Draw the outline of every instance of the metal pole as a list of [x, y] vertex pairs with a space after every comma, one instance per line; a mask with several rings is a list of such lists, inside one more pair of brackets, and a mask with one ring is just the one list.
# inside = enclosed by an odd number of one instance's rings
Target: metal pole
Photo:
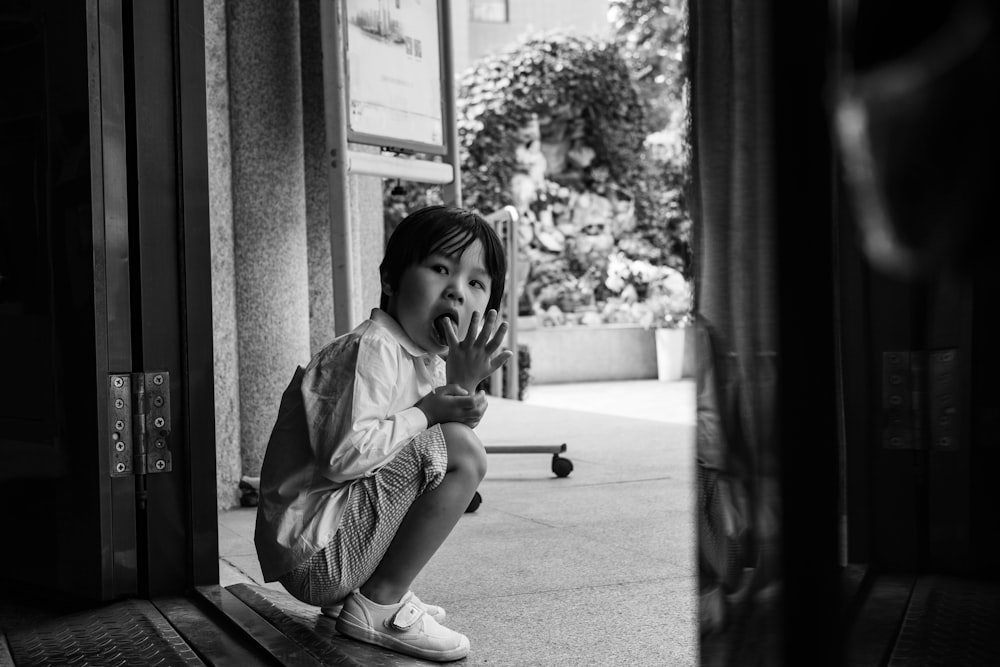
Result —
[[442, 84], [444, 133], [447, 139], [446, 161], [453, 166], [453, 181], [443, 186], [442, 191], [444, 202], [462, 207], [461, 176], [459, 158], [458, 137], [456, 115], [456, 101], [453, 39], [451, 13], [451, 0], [440, 0], [442, 45]]
[[508, 277], [506, 289], [507, 295], [508, 343], [514, 354], [507, 366], [508, 379], [506, 397], [515, 400], [519, 399], [519, 363], [517, 321], [518, 313], [518, 304], [516, 278], [517, 274], [518, 238], [518, 229], [519, 215], [516, 209], [510, 205], [503, 208], [507, 213], [507, 243]]
[[334, 326], [336, 336], [349, 332], [355, 324], [354, 318], [353, 262], [352, 251], [354, 246], [352, 237], [348, 180], [347, 104], [346, 95], [346, 46], [343, 36], [343, 6], [341, 0], [320, 0], [320, 10], [325, 120], [329, 168], [328, 173], [329, 215], [334, 307]]

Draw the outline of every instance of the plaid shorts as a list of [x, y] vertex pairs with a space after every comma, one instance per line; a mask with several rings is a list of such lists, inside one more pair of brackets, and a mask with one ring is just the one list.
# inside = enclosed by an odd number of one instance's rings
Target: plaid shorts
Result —
[[329, 606], [338, 603], [366, 582], [382, 559], [411, 505], [418, 496], [437, 487], [443, 479], [447, 469], [448, 459], [446, 444], [440, 426], [436, 425], [415, 436], [395, 457], [371, 476], [358, 480], [352, 485], [348, 502], [338, 528], [328, 544], [291, 572], [278, 579], [288, 592], [306, 603], [318, 606]]

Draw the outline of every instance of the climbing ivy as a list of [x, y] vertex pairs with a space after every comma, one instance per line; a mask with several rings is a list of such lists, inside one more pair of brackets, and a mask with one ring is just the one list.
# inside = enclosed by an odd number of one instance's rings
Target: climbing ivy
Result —
[[[690, 267], [690, 222], [683, 199], [688, 173], [687, 143], [678, 135], [686, 128], [676, 123], [669, 127], [651, 127], [650, 112], [659, 124], [660, 119], [643, 98], [649, 92], [636, 72], [637, 54], [629, 52], [636, 41], [625, 34], [632, 24], [622, 24], [617, 39], [610, 41], [558, 31], [529, 34], [503, 52], [482, 58], [460, 77], [456, 111], [463, 198], [463, 205], [487, 213], [514, 203], [510, 187], [513, 177], [525, 167], [518, 162], [517, 150], [524, 142], [523, 129], [534, 116], [582, 120], [587, 145], [595, 151], [594, 163], [606, 170], [618, 192], [634, 203], [635, 228], [616, 243], [626, 257], [675, 268], [689, 276]], [[395, 182], [385, 182], [387, 232], [406, 212], [428, 203], [440, 202], [440, 188], [408, 183], [403, 197], [388, 194]], [[551, 279], [569, 284], [587, 267], [568, 266], [567, 260], [558, 259], [542, 267], [552, 273]], [[590, 266], [591, 272], [604, 267]]]
[[642, 175], [641, 153], [644, 139], [649, 132], [644, 109], [623, 57], [614, 43], [593, 38], [556, 31], [528, 36], [505, 52], [483, 58], [460, 79], [457, 109], [464, 205], [484, 211], [494, 211], [512, 202], [508, 186], [518, 167], [515, 151], [520, 140], [520, 131], [534, 115], [568, 114], [583, 119], [589, 144], [596, 152], [595, 162], [605, 164], [619, 186], [631, 189]]

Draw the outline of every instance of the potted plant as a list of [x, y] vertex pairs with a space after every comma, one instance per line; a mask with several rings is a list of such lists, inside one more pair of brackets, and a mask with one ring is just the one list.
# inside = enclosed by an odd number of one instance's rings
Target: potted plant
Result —
[[685, 352], [686, 330], [691, 320], [691, 288], [683, 278], [679, 281], [669, 279], [664, 283], [677, 283], [673, 286], [664, 288], [663, 292], [647, 298], [647, 303], [653, 312], [654, 332], [656, 342], [658, 377], [660, 381], [675, 381], [683, 378]]
[[608, 269], [607, 287], [618, 295], [618, 299], [609, 299], [604, 315], [606, 321], [631, 321], [646, 327], [653, 328], [656, 341], [658, 376], [661, 381], [676, 381], [683, 375], [686, 328], [690, 322], [693, 296], [691, 286], [679, 271], [667, 266], [656, 266], [647, 261], [629, 259], [624, 254], [616, 253], [611, 256]]

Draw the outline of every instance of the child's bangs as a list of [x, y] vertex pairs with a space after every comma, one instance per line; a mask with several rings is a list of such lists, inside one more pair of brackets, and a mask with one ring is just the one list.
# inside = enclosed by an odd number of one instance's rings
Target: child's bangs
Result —
[[449, 257], [455, 257], [459, 256], [477, 239], [472, 229], [454, 226], [449, 228], [440, 238], [433, 240], [425, 255], [439, 254]]

